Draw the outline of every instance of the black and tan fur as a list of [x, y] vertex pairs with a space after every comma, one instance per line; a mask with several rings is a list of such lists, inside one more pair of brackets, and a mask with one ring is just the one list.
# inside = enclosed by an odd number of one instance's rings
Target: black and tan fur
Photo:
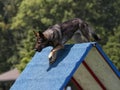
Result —
[[50, 27], [46, 30], [43, 33], [39, 31], [40, 32], [35, 32], [34, 30], [34, 32], [37, 38], [37, 41], [35, 46], [35, 50], [39, 52], [44, 48], [48, 46], [53, 46], [53, 48], [50, 53], [48, 57], [50, 61], [50, 63], [51, 63], [55, 62], [56, 58], [56, 55], [57, 51], [64, 48], [64, 44], [70, 39], [71, 39], [74, 34], [76, 31], [80, 31], [84, 37], [85, 37], [88, 42], [92, 39], [90, 38], [93, 37], [95, 41], [101, 40], [100, 39], [96, 33], [92, 31], [87, 23], [78, 18], [76, 18], [62, 23], [60, 24], [56, 24]]

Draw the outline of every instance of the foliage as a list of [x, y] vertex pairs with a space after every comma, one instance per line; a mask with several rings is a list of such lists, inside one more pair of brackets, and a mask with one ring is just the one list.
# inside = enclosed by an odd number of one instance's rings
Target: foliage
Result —
[[115, 29], [113, 30], [115, 30], [114, 35], [112, 35], [110, 36], [108, 41], [106, 45], [103, 47], [107, 54], [118, 68], [120, 70], [119, 66], [120, 68], [120, 59], [119, 54], [120, 56], [120, 50], [119, 52], [120, 48], [120, 26], [119, 26]]
[[[19, 53], [21, 62], [16, 66], [21, 70], [25, 67], [27, 62], [29, 62], [29, 61], [31, 57], [32, 55], [33, 57], [34, 51], [32, 50], [34, 46], [33, 43], [35, 36], [34, 37], [32, 31], [35, 30], [40, 30], [44, 31], [47, 27], [53, 24], [61, 22], [61, 20], [65, 21], [65, 19], [69, 18], [67, 19], [73, 18], [69, 11], [71, 10], [67, 5], [67, 9], [66, 6], [66, 4], [67, 0], [62, 1], [62, 0], [58, 2], [56, 1], [52, 2], [54, 1], [40, 0], [31, 0], [30, 4], [29, 2], [28, 4], [28, 0], [23, 0], [23, 1], [20, 6], [18, 10], [18, 11], [17, 15], [13, 18], [13, 21], [11, 25], [11, 29], [16, 29], [20, 30], [23, 29], [25, 30], [24, 35], [25, 35], [24, 39], [20, 42], [22, 46], [19, 46], [19, 51], [20, 51]], [[62, 13], [64, 8], [66, 8], [65, 13]], [[64, 17], [64, 18], [62, 17], [63, 15]], [[63, 5], [64, 7], [61, 6]], [[69, 3], [71, 3], [70, 1]], [[64, 6], [63, 4], [64, 2]], [[43, 7], [44, 5], [44, 9]], [[48, 13], [49, 12], [51, 13]]]
[[34, 50], [34, 46], [33, 48], [34, 44], [33, 42], [35, 42], [34, 39], [36, 37], [33, 37], [33, 32], [34, 31], [30, 30], [26, 33], [28, 37], [25, 39], [21, 41], [21, 46], [18, 47], [19, 51], [18, 54], [19, 52], [20, 56], [19, 58], [21, 59], [20, 64], [17, 65], [17, 67], [21, 72], [34, 54], [35, 53]]
[[[8, 52], [8, 50], [13, 51], [14, 51], [13, 48], [14, 46], [12, 44], [13, 41], [11, 41], [11, 38], [13, 38], [8, 36], [12, 34], [8, 31], [5, 32], [1, 31], [0, 32], [1, 36], [0, 34], [0, 43], [1, 41], [0, 49], [1, 47], [0, 54], [0, 70], [1, 68], [0, 73], [3, 71], [6, 71], [6, 68], [9, 68], [11, 64], [12, 63], [7, 62], [6, 60], [10, 58], [11, 54], [12, 55], [14, 54], [10, 52]], [[4, 49], [3, 50], [3, 48], [4, 48]]]
[[15, 64], [19, 63], [18, 62], [18, 60], [19, 56], [17, 52], [18, 52], [18, 50], [16, 46], [18, 41], [18, 39], [19, 38], [15, 37], [15, 33], [17, 32], [18, 34], [18, 31], [15, 31], [11, 30], [10, 27], [11, 22], [9, 21], [11, 21], [11, 17], [12, 17], [16, 14], [12, 12], [15, 8], [13, 9], [12, 5], [13, 6], [15, 5], [11, 4], [12, 2], [14, 0], [10, 0], [12, 1], [10, 3], [9, 0], [5, 0], [7, 1], [0, 1], [0, 73], [4, 72], [10, 69], [15, 67]]
[[[120, 60], [119, 55], [120, 55], [119, 51], [120, 47], [119, 45], [120, 41], [119, 42], [120, 34], [120, 18], [119, 20], [120, 14], [120, 10], [119, 5], [120, 7], [120, 1], [118, 0], [79, 0], [28, 0], [4, 0], [0, 2], [0, 42], [1, 46], [0, 47], [1, 48], [0, 55], [0, 62], [3, 64], [0, 64], [1, 68], [6, 68], [5, 69], [1, 69], [0, 72], [11, 68], [15, 66], [21, 70], [21, 72], [34, 54], [35, 53], [33, 49], [35, 40], [34, 41], [35, 35], [31, 32], [34, 30], [38, 31], [39, 30], [43, 31], [49, 27], [51, 25], [65, 21], [72, 18], [80, 18], [86, 21], [91, 24], [96, 32], [100, 35], [102, 39], [100, 43], [103, 47], [105, 51], [118, 68], [119, 70], [120, 68]], [[8, 66], [5, 65], [7, 64]]]

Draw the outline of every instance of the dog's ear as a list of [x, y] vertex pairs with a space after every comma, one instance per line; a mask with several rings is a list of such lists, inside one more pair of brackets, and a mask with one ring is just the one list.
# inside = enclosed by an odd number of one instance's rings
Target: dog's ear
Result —
[[42, 38], [44, 38], [44, 36], [42, 32], [40, 30], [39, 32], [39, 36]]
[[44, 34], [43, 36], [42, 32], [38, 31], [40, 32], [33, 31], [36, 37], [39, 37], [44, 38]]
[[37, 38], [38, 34], [39, 35], [37, 32], [33, 31], [33, 32]]

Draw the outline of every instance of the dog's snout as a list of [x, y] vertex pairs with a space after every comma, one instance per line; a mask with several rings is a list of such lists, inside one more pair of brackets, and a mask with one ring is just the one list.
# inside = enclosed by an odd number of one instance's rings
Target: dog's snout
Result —
[[37, 51], [36, 47], [34, 50], [35, 51]]
[[37, 48], [33, 49], [38, 52], [41, 52], [42, 49], [35, 49]]

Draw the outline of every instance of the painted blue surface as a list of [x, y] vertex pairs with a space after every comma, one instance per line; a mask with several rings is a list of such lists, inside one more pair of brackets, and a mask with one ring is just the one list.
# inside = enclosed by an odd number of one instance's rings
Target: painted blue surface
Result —
[[28, 64], [25, 69], [20, 76], [16, 81], [13, 86], [12, 86], [10, 90], [63, 90], [63, 89], [66, 84], [70, 79], [75, 71], [87, 54], [90, 49], [91, 49], [92, 45], [89, 43], [82, 43], [84, 44], [67, 45], [64, 47], [66, 48], [58, 52], [58, 59], [53, 65], [49, 66], [48, 54], [50, 53], [51, 47], [48, 47], [46, 48], [40, 53], [37, 52], [32, 59]]
[[[11, 88], [10, 90], [63, 90], [63, 89], [68, 82], [71, 78], [76, 70], [82, 62], [88, 53], [94, 45], [96, 43], [81, 43], [83, 44], [66, 45], [64, 49], [58, 52], [57, 60], [54, 64], [50, 65], [49, 64], [48, 55], [50, 52], [52, 48], [53, 47], [48, 47], [46, 48], [40, 53], [37, 52], [32, 59], [28, 64], [25, 69], [21, 74], [14, 84]], [[97, 48], [100, 48], [98, 45]]]

